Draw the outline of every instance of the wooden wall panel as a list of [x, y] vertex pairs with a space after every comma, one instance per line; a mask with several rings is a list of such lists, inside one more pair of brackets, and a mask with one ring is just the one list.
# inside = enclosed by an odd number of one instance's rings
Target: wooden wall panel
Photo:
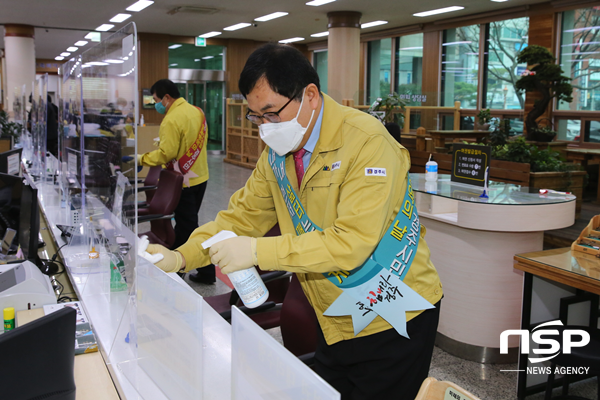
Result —
[[234, 93], [239, 94], [238, 81], [242, 70], [250, 54], [257, 48], [264, 43], [251, 40], [235, 39], [229, 39], [227, 45], [226, 78], [227, 76], [226, 90], [228, 99]]
[[[439, 31], [433, 31], [423, 33], [423, 49], [422, 72], [422, 88], [421, 93], [427, 95], [427, 101], [421, 105], [430, 106], [438, 106], [439, 98], [439, 80], [441, 62], [440, 58], [441, 38]], [[421, 115], [421, 125], [428, 130], [437, 129], [437, 111], [424, 111], [423, 110]]]
[[[149, 89], [157, 80], [168, 78], [168, 44], [170, 40], [170, 35], [143, 33], [139, 33], [139, 57], [138, 61], [139, 71], [139, 95], [138, 102], [142, 105], [142, 89]], [[163, 118], [163, 116], [153, 109], [142, 109], [140, 105], [140, 112], [144, 115], [145, 123], [160, 124]]]

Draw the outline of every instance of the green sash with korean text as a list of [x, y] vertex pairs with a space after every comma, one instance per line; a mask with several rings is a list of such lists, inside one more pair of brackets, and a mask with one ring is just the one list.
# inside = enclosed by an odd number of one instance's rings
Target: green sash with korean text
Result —
[[[352, 315], [355, 336], [362, 331], [378, 314], [394, 327], [399, 334], [408, 338], [406, 330], [406, 311], [416, 311], [434, 308], [430, 303], [403, 282], [411, 266], [416, 254], [420, 237], [420, 223], [414, 200], [414, 194], [409, 176], [407, 173], [407, 187], [401, 209], [372, 254], [361, 266], [349, 271], [341, 270], [323, 274], [329, 281], [342, 290], [340, 295], [323, 314], [329, 316]], [[295, 228], [297, 235], [322, 229], [313, 223], [307, 215], [286, 174], [285, 167], [285, 157], [278, 155], [270, 148], [268, 160], [275, 175], [280, 190]]]

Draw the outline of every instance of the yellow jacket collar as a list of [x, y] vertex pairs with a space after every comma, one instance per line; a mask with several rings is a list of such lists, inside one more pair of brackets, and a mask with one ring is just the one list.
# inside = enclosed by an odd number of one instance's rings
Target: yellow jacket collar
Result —
[[342, 106], [326, 94], [323, 94], [324, 104], [324, 108], [320, 136], [315, 149], [315, 153], [332, 151], [341, 148], [343, 144], [341, 132], [339, 132], [340, 125], [344, 122], [344, 114]]
[[181, 97], [179, 98], [173, 102], [173, 103], [170, 107], [166, 114], [167, 114], [172, 111], [172, 110], [187, 101], [182, 97]]

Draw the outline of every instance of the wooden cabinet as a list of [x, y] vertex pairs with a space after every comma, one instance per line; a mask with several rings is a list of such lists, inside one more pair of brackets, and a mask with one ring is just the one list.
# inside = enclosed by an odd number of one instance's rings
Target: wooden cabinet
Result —
[[260, 139], [258, 127], [250, 122], [245, 117], [247, 110], [247, 102], [243, 100], [227, 99], [226, 139], [226, 156], [224, 161], [233, 164], [249, 168], [255, 168], [257, 162], [262, 152], [266, 146], [264, 142]]

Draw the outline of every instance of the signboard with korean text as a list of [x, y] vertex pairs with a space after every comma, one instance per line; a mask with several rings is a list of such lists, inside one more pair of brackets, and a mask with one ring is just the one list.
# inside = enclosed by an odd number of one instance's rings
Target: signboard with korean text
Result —
[[453, 144], [454, 152], [452, 162], [451, 181], [469, 184], [483, 187], [487, 178], [485, 173], [487, 168], [490, 164], [491, 154], [491, 146], [472, 145], [455, 143]]

